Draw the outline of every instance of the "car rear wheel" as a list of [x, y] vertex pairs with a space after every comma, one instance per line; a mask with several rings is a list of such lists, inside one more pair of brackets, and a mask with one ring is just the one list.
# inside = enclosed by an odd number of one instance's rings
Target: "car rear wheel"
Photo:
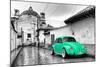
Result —
[[62, 54], [61, 54], [64, 59], [69, 57], [68, 56], [68, 55], [65, 49], [63, 49], [62, 52]]

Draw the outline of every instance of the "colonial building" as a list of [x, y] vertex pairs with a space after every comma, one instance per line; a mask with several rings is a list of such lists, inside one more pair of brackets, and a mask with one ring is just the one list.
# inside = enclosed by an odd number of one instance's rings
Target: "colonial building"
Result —
[[[11, 43], [12, 43], [14, 44], [11, 44], [11, 48], [14, 49], [16, 48], [14, 47], [19, 47], [17, 46], [22, 45], [22, 42], [24, 45], [28, 45], [32, 43], [36, 43], [39, 42], [39, 34], [40, 36], [39, 32], [41, 29], [44, 33], [45, 30], [44, 30], [47, 26], [51, 26], [47, 24], [46, 24], [45, 20], [46, 22], [45, 17], [45, 13], [41, 12], [40, 14], [40, 16], [37, 12], [33, 11], [32, 7], [29, 7], [29, 9], [24, 11], [21, 13], [20, 12], [17, 8], [15, 11], [14, 17], [12, 17], [11, 28], [12, 26], [11, 31]], [[17, 45], [15, 44], [18, 43]], [[13, 33], [12, 31], [13, 29]], [[14, 43], [12, 42], [16, 42]], [[20, 45], [19, 43], [20, 41]]]
[[[21, 28], [23, 30], [23, 42], [25, 46], [25, 44], [28, 45], [28, 42], [30, 42], [30, 43], [34, 43], [34, 41], [36, 41], [36, 37], [35, 37], [37, 33], [36, 33], [36, 30], [37, 30], [37, 24], [39, 24], [40, 23], [40, 17], [39, 14], [37, 12], [33, 11], [32, 7], [29, 8], [28, 10], [24, 11], [21, 13], [18, 21], [17, 29], [19, 33], [21, 33]], [[28, 42], [27, 41], [28, 41]]]
[[[31, 44], [36, 42], [37, 43], [39, 42], [39, 29], [44, 28], [48, 25], [45, 23], [45, 13], [41, 12], [40, 14], [40, 16], [37, 12], [33, 11], [32, 7], [29, 7], [29, 9], [24, 11], [21, 13], [20, 12], [18, 9], [15, 9], [15, 13], [14, 16], [11, 17], [11, 21], [10, 30], [11, 34], [10, 32], [11, 36], [10, 40], [12, 41], [10, 41], [11, 45], [11, 57], [12, 57], [11, 62], [11, 64], [17, 55], [19, 50], [16, 49], [19, 48], [21, 46], [23, 46]], [[38, 45], [38, 44], [35, 45], [39, 46]]]
[[81, 42], [85, 44], [95, 44], [95, 36], [96, 38], [95, 33], [95, 7], [94, 6], [90, 6], [88, 7], [85, 9], [84, 9], [75, 15], [66, 20], [65, 21], [66, 24], [69, 24], [70, 28], [71, 26], [72, 32], [77, 40], [77, 41]]

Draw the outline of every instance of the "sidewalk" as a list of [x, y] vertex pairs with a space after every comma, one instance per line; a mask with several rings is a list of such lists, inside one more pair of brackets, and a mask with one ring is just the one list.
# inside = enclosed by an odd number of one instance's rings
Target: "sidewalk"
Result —
[[14, 51], [10, 52], [10, 65], [12, 65], [15, 59], [22, 48], [22, 47], [15, 49]]

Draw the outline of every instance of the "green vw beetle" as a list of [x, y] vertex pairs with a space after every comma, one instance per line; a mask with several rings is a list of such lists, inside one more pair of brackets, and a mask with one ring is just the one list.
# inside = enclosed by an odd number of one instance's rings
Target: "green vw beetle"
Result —
[[84, 45], [76, 41], [74, 37], [70, 36], [65, 36], [57, 38], [56, 38], [55, 42], [52, 46], [51, 44], [51, 51], [52, 49], [51, 54], [54, 55], [55, 54], [60, 55], [64, 58], [68, 57], [69, 56], [75, 56], [86, 55], [87, 53], [87, 51]]

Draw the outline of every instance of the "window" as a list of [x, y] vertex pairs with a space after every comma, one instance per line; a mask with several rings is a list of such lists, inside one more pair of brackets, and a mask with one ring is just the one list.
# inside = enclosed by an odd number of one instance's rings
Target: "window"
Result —
[[26, 35], [28, 36], [26, 37], [31, 38], [31, 34], [30, 33]]
[[72, 37], [64, 37], [63, 40], [65, 42], [76, 42], [76, 40]]
[[60, 38], [58, 38], [58, 40], [57, 38], [55, 42], [58, 43], [62, 43], [62, 39]]

